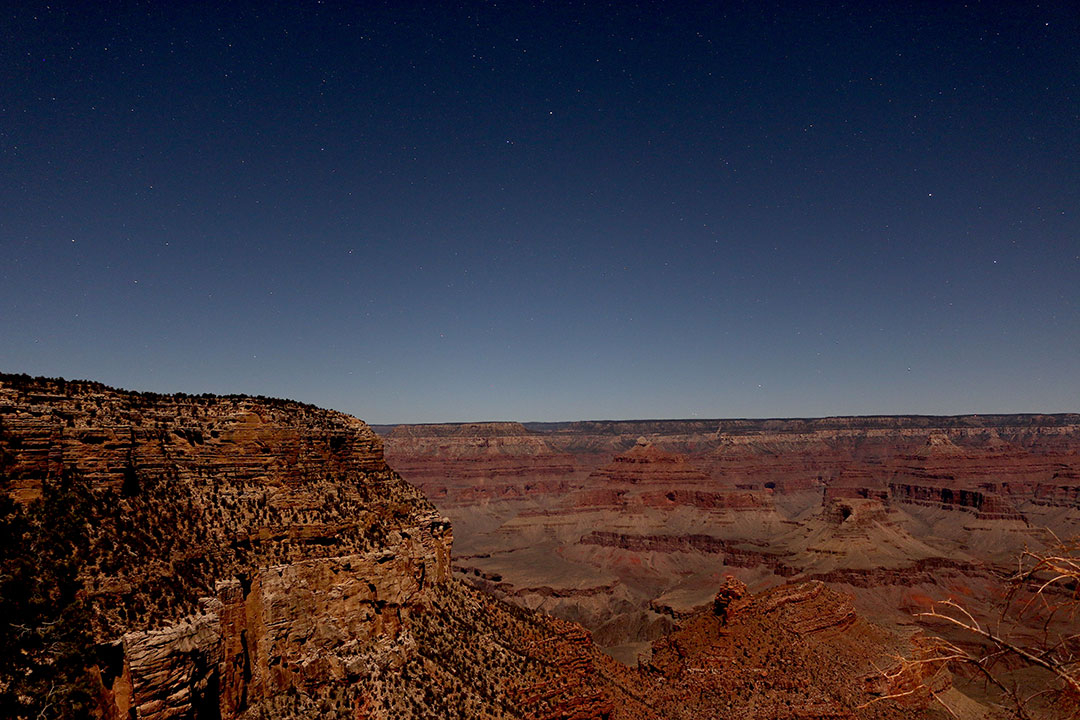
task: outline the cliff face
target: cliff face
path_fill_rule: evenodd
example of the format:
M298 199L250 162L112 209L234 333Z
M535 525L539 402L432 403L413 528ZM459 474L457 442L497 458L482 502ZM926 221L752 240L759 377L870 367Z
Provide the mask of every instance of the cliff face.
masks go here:
M356 418L295 403L252 398L214 398L123 393L92 383L48 382L8 376L0 384L0 439L7 490L27 507L61 481L80 490L77 512L88 532L78 571L94 643L114 649L112 663L100 668L103 714L112 717L173 717L191 713L229 717L291 689L311 694L336 679L356 678L393 659L405 619L425 602L430 586L448 580L451 536L448 522L383 462L381 440Z

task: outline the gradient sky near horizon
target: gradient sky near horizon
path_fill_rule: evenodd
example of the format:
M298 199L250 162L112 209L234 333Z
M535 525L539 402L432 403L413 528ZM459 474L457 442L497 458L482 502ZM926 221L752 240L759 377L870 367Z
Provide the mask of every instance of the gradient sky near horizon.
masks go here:
M22 2L5 4L0 21L0 371L91 379L136 390L265 394L337 408L372 422L796 416L863 414L1080 411L1080 15L1076 2L1038 3L318 2Z

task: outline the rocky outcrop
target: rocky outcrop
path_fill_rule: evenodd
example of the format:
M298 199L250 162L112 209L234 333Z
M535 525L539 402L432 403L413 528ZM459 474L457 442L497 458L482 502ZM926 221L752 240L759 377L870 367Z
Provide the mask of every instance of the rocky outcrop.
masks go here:
M232 717L288 691L311 695L323 687L356 679L370 665L384 663L408 616L425 605L429 588L450 579L450 524L383 462L380 439L356 418L295 403L260 398L167 396L121 392L93 383L36 380L6 376L0 385L0 432L5 490L26 504L47 493L60 479L81 489L77 511L89 527L80 572L95 642L121 651L119 666L101 674L106 716L152 718L181 717Z
M1025 516L1011 503L997 494L975 489L954 489L950 487L919 485L904 483L889 483L890 497L899 502L925 505L946 510L968 511L974 513L979 519L1012 520L1026 521Z
M821 581L812 581L796 585L782 586L759 600L761 610L766 613L776 613L780 623L784 628L798 636L826 632L842 632L855 623L856 615L852 600L849 596L828 592Z
M818 582L788 584L751 596L740 583L729 579L722 584L712 607L686 620L680 629L653 643L650 658L642 663L643 675L665 689L654 705L664 716L731 718L752 717L787 718L898 718L923 716L935 703L930 691L941 692L951 685L947 671L936 677L933 685L922 683L930 669L920 668L921 675L896 671L897 657L915 657L923 648L858 618L850 597L831 591ZM905 705L873 701L898 689L901 684L909 691L904 697ZM679 698L694 697L692 713L683 716ZM940 670L943 663L938 662L932 671ZM831 662L841 656L843 663Z

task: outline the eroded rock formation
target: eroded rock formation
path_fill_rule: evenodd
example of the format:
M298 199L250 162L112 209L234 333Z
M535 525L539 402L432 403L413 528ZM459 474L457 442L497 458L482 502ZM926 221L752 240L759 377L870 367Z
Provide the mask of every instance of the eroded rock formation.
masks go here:
M638 421L495 425L395 427L387 437L388 454L420 488L436 490L435 502L454 520L463 578L514 602L584 623L614 655L630 663L677 620L706 605L721 574L732 571L757 590L792 579L821 579L855 594L856 603L876 617L906 624L914 597L976 595L989 590L995 568L1011 562L1019 550L1080 532L1080 415L1002 415L950 417L873 417L790 420ZM499 443L498 461L477 456L464 473L454 447L499 435L514 439ZM514 460L515 447L530 448ZM500 470L514 465L513 476Z
M295 403L252 398L216 398L122 393L91 383L50 382L7 377L0 386L0 434L6 490L28 504L61 479L84 487L80 512L89 530L79 573L95 643L117 646L119 661L100 670L106 717L162 718L196 715L230 717L289 690L310 695L327 686L368 675L400 654L408 616L424 606L430 586L449 580L451 536L449 523L417 492L384 464L380 439L356 418Z

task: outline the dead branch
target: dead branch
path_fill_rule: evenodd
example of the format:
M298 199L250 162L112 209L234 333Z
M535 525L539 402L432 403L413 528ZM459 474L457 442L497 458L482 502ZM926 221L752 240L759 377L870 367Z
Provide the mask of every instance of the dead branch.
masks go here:
M1022 658L1031 664L1044 668L1055 675L1080 696L1080 680L1070 674L1057 663L1039 656L1001 637L982 628L967 611L950 601L943 601L933 605L931 611L918 613L919 616L934 618L954 624L960 628L989 640L999 647L1008 651ZM966 621L945 613L939 612L935 607L939 604L946 605L962 612L969 619Z

